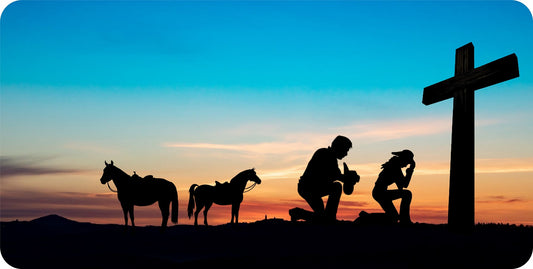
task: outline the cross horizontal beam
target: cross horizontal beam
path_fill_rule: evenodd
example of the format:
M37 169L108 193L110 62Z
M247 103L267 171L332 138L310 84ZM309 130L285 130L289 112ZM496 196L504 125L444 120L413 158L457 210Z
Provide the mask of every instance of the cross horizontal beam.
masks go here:
M424 88L422 104L428 105L454 97L455 92L459 90L468 89L473 91L499 83L519 76L517 56L514 53L484 65L464 74L450 78L440 82Z

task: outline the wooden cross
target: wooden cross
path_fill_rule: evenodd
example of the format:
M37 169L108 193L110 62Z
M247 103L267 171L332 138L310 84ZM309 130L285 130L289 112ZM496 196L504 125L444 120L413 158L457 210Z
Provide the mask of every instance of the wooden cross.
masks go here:
M474 165L475 160L474 153L474 91L486 87L514 78L519 76L517 56L512 54L477 68L474 68L474 45L470 43L456 49L455 70L455 76L430 86L424 88L422 104L428 105L448 99L453 97L452 137L451 148L450 177L448 215L448 224L451 230L468 232L472 230L475 224L474 213L475 198L474 183L475 170Z

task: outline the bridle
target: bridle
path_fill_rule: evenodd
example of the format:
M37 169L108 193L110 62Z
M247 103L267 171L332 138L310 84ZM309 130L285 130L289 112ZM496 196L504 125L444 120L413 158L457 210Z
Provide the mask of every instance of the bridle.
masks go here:
M254 182L251 186L247 187L246 186L243 192L244 193L251 191L256 185L257 183L258 182Z
M115 190L114 190L110 187L109 182L111 181L108 181L107 184L108 188L113 192L117 193L119 191Z

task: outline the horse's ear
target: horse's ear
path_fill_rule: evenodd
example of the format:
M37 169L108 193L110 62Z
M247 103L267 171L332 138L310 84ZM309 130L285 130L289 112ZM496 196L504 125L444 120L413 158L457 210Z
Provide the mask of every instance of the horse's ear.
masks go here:
M105 165L108 166L108 165L107 161L104 161Z
M113 165L114 165L113 161L112 159L110 164Z

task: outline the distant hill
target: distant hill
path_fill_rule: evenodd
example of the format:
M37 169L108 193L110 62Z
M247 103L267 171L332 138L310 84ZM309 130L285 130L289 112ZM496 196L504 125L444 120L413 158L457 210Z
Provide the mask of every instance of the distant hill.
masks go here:
M36 219L29 221L36 224L47 225L59 225L70 224L74 224L78 223L78 222L71 220L55 214L51 214L53 215L49 215L38 218L37 217Z
M271 219L235 225L228 224L210 227L185 225L170 226L165 232L154 226L125 229L123 225L113 224L106 225L76 222L57 215L51 215L28 221L1 222L0 234L2 257L15 268L188 268L192 267L265 268L455 268L518 268L530 258L533 248L533 226L501 225L477 225L473 234L457 234L449 232L446 225L417 224L406 226L357 225L352 222L343 222L327 225L317 225L306 223L295 223L279 219Z

